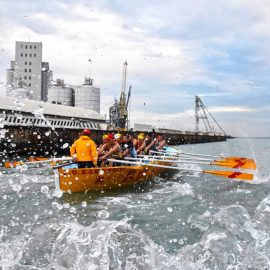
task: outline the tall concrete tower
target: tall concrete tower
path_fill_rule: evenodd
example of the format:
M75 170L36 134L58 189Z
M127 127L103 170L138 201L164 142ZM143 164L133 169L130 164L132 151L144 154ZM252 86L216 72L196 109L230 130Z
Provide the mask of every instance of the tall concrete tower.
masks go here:
M12 88L18 88L18 82L22 82L22 83L30 92L30 99L40 101L40 100L47 101L48 84L50 71L49 70L49 63L45 62L42 62L42 42L28 42L16 41L15 56L15 62L11 61L11 68L7 70L7 95L9 95Z

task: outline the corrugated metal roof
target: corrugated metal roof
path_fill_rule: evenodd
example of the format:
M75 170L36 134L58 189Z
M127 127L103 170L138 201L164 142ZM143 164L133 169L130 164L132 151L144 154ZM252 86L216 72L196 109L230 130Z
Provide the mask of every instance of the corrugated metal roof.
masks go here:
M0 97L0 110L13 110L19 112L31 113L35 114L36 110L42 110L43 115L48 115L59 116L79 118L91 119L100 120L104 120L104 117L103 117L95 111L77 107L59 105L37 101L21 99L17 99L12 97Z

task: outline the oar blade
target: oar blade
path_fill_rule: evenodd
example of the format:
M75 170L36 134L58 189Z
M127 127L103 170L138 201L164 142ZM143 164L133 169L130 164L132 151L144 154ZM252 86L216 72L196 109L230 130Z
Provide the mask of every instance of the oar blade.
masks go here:
M230 156L232 157L226 157L221 160L225 160L228 161L230 160L240 162L250 162L255 163L254 159L253 159L242 157Z
M250 162L231 161L230 161L218 160L215 161L210 164L213 165L225 167L237 169L241 169L256 170L256 163Z
M5 168L14 168L19 165L23 165L25 163L18 161L16 162L5 162L4 165Z
M210 174L227 178L243 180L249 181L253 180L253 174L240 172L226 171L207 170L204 170L203 173L207 173Z

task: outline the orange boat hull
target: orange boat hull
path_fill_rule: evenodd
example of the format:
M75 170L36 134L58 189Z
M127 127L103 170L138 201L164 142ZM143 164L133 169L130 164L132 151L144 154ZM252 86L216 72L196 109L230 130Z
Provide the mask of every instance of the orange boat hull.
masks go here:
M166 172L169 169L151 167L143 166L121 166L117 167L92 168L76 169L66 169L58 168L59 182L55 184L60 188L61 191L70 193L79 192L93 191L113 189L117 189L123 187L131 186L138 183L149 180Z

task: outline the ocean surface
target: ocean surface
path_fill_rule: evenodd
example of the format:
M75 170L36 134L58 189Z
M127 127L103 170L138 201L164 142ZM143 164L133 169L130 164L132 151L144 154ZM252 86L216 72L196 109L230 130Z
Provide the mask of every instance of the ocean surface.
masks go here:
M215 155L251 157L255 159L258 167L253 182L231 180L207 174L192 173L185 170L178 172L170 179L157 178L136 188L83 194L62 194L54 190L54 176L50 167L30 168L23 166L16 170L0 173L0 269L179 269L183 270L200 269L270 269L270 138L238 138L224 142L178 146L181 151ZM221 169L216 167L186 164L178 166L195 169Z

